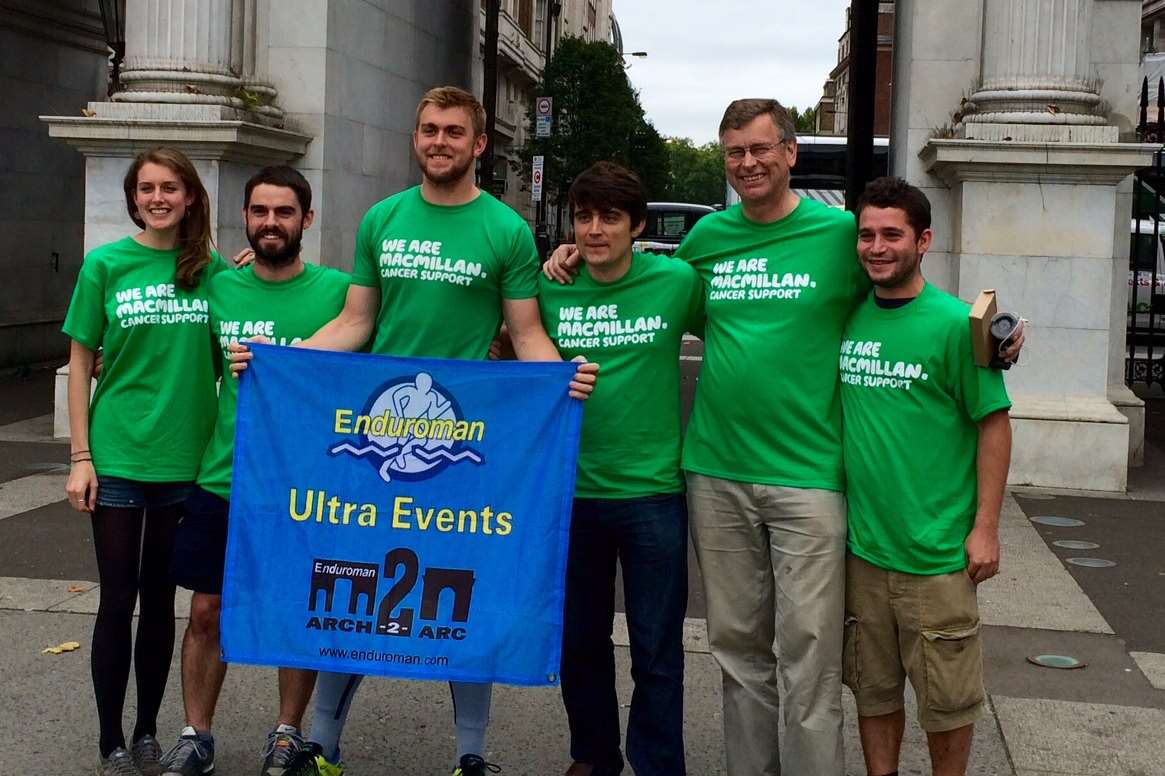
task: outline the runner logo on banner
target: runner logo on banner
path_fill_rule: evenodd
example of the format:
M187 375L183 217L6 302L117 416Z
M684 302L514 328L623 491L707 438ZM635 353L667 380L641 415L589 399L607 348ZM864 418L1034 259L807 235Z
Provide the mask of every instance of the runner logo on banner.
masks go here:
M253 345L254 357L240 384L227 562L222 611L222 644L225 661L408 678L542 685L558 683L567 543L582 406L567 393L576 365L569 363L476 362L401 358Z

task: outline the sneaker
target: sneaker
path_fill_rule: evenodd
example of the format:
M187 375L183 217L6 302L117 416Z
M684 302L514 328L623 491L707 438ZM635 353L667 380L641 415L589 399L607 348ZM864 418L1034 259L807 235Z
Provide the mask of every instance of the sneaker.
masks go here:
M161 758L163 754L159 743L155 737L147 734L136 740L132 747L132 757L135 764L143 776L159 776L162 772Z
M318 748L304 740L298 730L293 726L281 724L269 734L260 776L319 776L316 762Z
M96 772L98 776L141 776L141 773L135 765L132 757L128 751L121 746L112 751L106 759L99 756L98 764Z
M344 764L341 759L334 763L328 761L323 754L317 754L315 760L319 776L344 776Z
M187 726L182 731L177 743L162 759L162 776L209 776L214 773L214 745L213 738L204 738L199 736L193 727Z
M480 756L473 754L467 754L460 757L459 766L453 770L452 776L486 776L487 773L498 773L502 770L499 766L487 762Z

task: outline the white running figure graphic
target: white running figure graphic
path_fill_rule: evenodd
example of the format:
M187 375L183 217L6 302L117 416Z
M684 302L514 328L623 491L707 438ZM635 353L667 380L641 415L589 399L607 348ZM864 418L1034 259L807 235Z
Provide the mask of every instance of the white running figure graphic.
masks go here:
M423 418L430 421L439 418L445 413L451 410L453 404L433 389L432 378L428 373L419 372L411 386L407 383L400 386L392 393L393 414L399 417ZM423 440L418 439L415 435L410 434L402 438L399 454L393 462L398 470L403 470L407 465L406 458L418 444L422 444Z

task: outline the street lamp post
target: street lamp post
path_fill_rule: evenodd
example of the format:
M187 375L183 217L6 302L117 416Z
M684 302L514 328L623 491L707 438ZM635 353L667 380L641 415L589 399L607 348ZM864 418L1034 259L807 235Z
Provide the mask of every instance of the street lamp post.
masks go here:
M877 55L877 31L879 0L851 0L850 69L848 101L846 172L846 208L853 211L860 196L873 171L873 148Z
M483 98L482 102L486 115L485 133L487 137L487 145L480 159L481 170L480 181L481 187L492 193L494 188L494 148L496 129L499 20L501 5L500 0L486 0L486 14L484 34Z

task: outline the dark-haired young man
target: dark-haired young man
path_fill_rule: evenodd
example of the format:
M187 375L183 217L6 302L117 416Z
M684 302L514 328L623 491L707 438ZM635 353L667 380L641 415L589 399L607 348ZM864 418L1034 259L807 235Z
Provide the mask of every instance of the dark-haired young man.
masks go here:
M683 666L682 633L687 593L687 514L680 460L681 445L679 356L683 333L702 329L703 285L691 266L660 255L632 253L632 241L644 229L647 212L646 189L634 173L611 162L599 162L578 176L569 190L570 214L583 264L573 285L562 285L543 278L539 289L543 324L565 360L581 354L604 365L604 386L588 402L582 428L569 551L563 632L562 693L570 727L572 764L567 776L614 776L623 770L612 636L617 558L621 564L634 685L627 731L627 757L637 776L676 776L685 773L683 741Z
M964 776L968 762L974 722L981 714L984 695L976 585L997 574L1000 553L998 523L1010 458L1009 401L1000 371L974 366L967 304L924 281L920 264L931 242L930 206L923 192L900 179L885 177L869 183L858 205L858 255L874 289L851 316L842 338L840 360L849 526L846 584L844 679L856 697L864 756L870 776L896 775L904 728L903 691L908 677L918 698L918 723L927 733L934 776Z
M263 168L246 183L244 213L247 237L255 255L253 264L236 272L222 273L211 282L208 300L212 330L221 345L226 374L228 344L260 333L276 343L291 344L309 336L342 309L350 278L340 271L303 262L301 255L301 234L312 224L311 188L300 173L286 166ZM210 729L227 666L221 660L219 622L225 558L238 382L228 378L222 381L214 433L201 461L196 487L187 500L176 538L173 568L177 584L194 591L190 618L182 644L183 699L187 723L177 743L163 759L162 772L168 776L203 776L214 771L214 741ZM279 670L279 711L275 729L269 734L261 776L300 776L316 774L315 755L298 730L315 682L315 672L284 668Z

